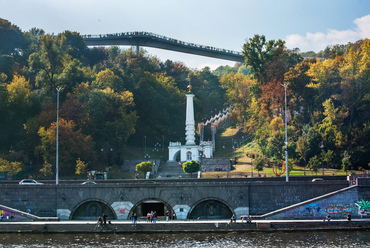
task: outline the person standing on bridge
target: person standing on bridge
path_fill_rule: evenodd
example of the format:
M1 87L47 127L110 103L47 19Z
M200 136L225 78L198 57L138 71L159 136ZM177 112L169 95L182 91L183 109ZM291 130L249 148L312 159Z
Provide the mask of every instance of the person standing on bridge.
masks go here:
M106 224L107 216L105 213L102 214L104 226Z
M157 217L157 213L158 212L154 211L153 216L153 222L156 223Z
M133 224L134 228L136 226L137 218L137 217L136 213L132 213L132 217L131 217Z
M169 216L170 214L168 210L167 209L166 216L166 221L170 220L169 219Z

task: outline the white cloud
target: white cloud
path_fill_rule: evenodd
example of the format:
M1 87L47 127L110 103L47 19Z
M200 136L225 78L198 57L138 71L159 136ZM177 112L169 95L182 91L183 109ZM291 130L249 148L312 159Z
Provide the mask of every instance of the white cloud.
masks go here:
M291 49L298 47L302 52L309 51L313 51L318 52L321 50L325 49L326 46L331 45L342 44L346 44L349 42L354 42L360 39L370 38L370 15L368 15L363 17L355 19L354 23L357 27L353 30L349 29L345 30L336 30L330 29L325 33L318 32L316 33L307 33L304 37L303 35L295 34L287 35L285 40L286 42L286 46Z
M365 16L357 19L356 18L354 22L357 26L358 27L357 30L361 37L362 38L370 38L370 15Z

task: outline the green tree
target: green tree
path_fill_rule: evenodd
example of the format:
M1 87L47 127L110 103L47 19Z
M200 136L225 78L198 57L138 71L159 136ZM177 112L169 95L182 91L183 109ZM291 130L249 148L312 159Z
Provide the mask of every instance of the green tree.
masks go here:
M136 165L136 171L141 172L145 173L143 174L145 175L148 173L146 172L151 172L153 170L153 166L152 162L148 161L144 162L142 162Z
M313 171L316 173L318 172L318 169L320 164L320 160L316 154L314 157L310 158L309 162L308 163L308 167Z
M280 131L273 133L269 140L269 145L271 153L271 155L280 161L282 160L284 155L285 141L285 136L284 132Z
M199 171L200 167L200 163L194 160L190 160L192 161L188 161L183 164L183 171L188 174L189 172L192 176L192 173Z
M135 125L138 118L136 111L133 110L134 105L133 98L133 93L126 91L116 93L109 87L103 90L94 90L89 94L89 98L86 107L93 125L91 132L96 143L101 145L108 142L113 146L119 148L123 148L130 135L132 135L135 131Z
M17 26L13 25L8 21L4 19L0 18L0 55L7 54L11 55L9 54L19 53L24 46L25 45L25 41L23 35L21 31Z
M29 60L30 70L37 73L36 80L36 84L41 87L46 87L50 91L54 90L58 83L58 75L63 72L64 67L64 63L67 59L67 55L61 48L61 44L51 35L45 35L39 37L40 46L40 50L30 55Z
M345 151L343 155L342 162L342 170L346 172L347 174L347 171L351 169L352 165L351 160L350 162L351 158L351 157L347 151Z
M334 156L333 153L335 153L331 150L324 151L323 149L322 154L323 162L325 162L329 169L330 167L330 165L332 160Z
M274 40L266 41L265 35L255 35L254 37L249 39L243 46L243 51L242 51L245 61L246 66L251 66L251 70L258 79L260 79L264 76L267 65L267 62L271 61L275 55L275 51L280 48L284 48L285 42L281 40L276 41Z
M257 156L254 160L253 158L253 163L254 169L258 171L258 172L263 171L264 167L266 163L266 158L265 158L262 156Z
M305 174L306 167L307 163L306 161L307 159L307 155L310 149L308 141L308 137L305 135L298 137L297 145L296 150L296 151L300 157L300 159L303 159L304 161L304 176Z

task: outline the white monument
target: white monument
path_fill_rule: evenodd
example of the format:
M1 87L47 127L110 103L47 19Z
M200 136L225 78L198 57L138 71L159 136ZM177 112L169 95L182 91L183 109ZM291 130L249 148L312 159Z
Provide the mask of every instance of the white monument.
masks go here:
M180 152L180 160L181 162L193 160L197 161L201 161L201 157L208 158L213 157L212 146L212 142L202 142L199 146L195 142L195 129L194 110L194 106L193 101L194 95L191 90L192 89L191 85L188 86L188 91L186 95L187 99L186 106L186 114L185 131L186 141L185 145L182 145L181 142L169 142L169 161L176 161L176 158Z

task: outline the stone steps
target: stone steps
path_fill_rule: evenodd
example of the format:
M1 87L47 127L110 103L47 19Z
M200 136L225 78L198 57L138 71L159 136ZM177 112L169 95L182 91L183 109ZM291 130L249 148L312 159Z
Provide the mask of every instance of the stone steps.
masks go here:
M186 178L190 178L190 174L186 174L181 167L178 162L163 162L159 165L161 166L158 168L157 178L159 176L162 178L179 178L177 177Z

